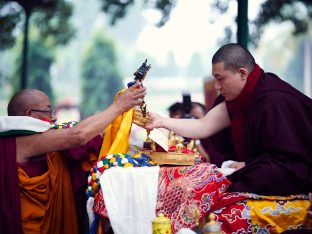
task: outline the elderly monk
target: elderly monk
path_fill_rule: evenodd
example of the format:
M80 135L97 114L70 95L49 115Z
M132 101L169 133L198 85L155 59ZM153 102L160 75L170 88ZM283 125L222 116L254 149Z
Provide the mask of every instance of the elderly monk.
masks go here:
M75 127L64 129L53 129L32 135L0 137L0 182L1 189L0 198L1 202L0 215L0 233L78 233L76 211L70 175L68 168L68 162L61 151L77 147L69 152L74 157L81 154L82 147L104 131L107 126L117 117L134 106L140 104L140 100L145 96L146 89L137 83L119 95L116 99L106 110L82 120ZM8 114L14 116L29 116L38 119L47 119L52 122L57 119L51 109L51 105L48 96L39 90L28 89L21 91L13 96L8 106Z
M155 113L150 113L150 122L146 125L147 129L164 127L186 137L193 138L202 138L211 136L226 128L231 126L231 136L234 148L240 162L232 165L238 170L228 177L232 183L228 191L249 192L265 195L274 195L307 194L312 187L312 100L272 73L266 73L256 63L251 53L237 44L227 44L220 48L214 55L212 59L212 75L216 81L214 86L221 94L226 99L213 108L202 119L174 119L162 117Z

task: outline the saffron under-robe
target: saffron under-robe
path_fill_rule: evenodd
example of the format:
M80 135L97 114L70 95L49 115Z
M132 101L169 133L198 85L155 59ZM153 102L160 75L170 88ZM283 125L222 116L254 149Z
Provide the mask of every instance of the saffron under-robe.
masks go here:
M73 192L71 184L70 175L67 166L66 158L62 154L55 152L49 153L47 157L48 171L39 176L29 177L21 167L18 167L19 185L21 205L22 223L23 233L66 233L73 234L78 233L78 227Z

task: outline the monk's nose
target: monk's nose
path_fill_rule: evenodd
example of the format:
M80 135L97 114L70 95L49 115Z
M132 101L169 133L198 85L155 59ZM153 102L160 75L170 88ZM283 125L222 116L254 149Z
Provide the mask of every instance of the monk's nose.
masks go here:
M220 82L216 80L214 82L214 87L216 90L220 90L221 88Z
M52 123L57 121L57 117L54 111L51 113L51 121Z

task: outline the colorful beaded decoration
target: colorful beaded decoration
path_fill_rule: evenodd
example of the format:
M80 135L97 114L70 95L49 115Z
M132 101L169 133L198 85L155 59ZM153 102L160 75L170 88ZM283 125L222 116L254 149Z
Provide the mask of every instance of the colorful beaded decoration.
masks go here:
M108 169L112 167L142 167L146 166L148 167L157 165L150 159L150 157L149 156L143 153L138 153L132 156L128 154L111 154L107 155L100 160L96 162L95 162L93 167L90 171L90 173L88 177L88 187L86 191L87 197L94 197L97 192L99 191L100 187L100 183L99 179L104 170Z
M147 166L147 167L156 165L150 158L147 154L141 153L137 153L132 156L129 154L112 154L104 156L102 159L94 163L93 167L90 171L88 178L88 187L86 191L87 197L94 197L97 192L98 192L100 188L100 184L99 179L104 170L113 167L140 167ZM61 129L70 128L78 124L78 121L73 121L67 122L61 124L57 124L53 125L53 129ZM137 149L133 149L133 150L137 152Z
M78 121L72 121L68 122L65 122L61 124L54 124L53 127L55 129L61 129L70 128L78 124Z

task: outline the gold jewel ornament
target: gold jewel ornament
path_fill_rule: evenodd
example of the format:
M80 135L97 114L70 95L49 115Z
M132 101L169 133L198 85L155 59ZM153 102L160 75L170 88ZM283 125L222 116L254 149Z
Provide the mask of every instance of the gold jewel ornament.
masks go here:
M135 107L134 110L134 114L132 122L140 126L140 125L144 125L147 123L148 119L148 115L147 106L143 98L140 101L140 105ZM143 81L146 77L148 71L150 70L151 66L152 65L147 65L147 58L144 63L139 67L135 73L134 71L134 80L128 83L127 86L130 87L137 82L140 82L143 87Z

